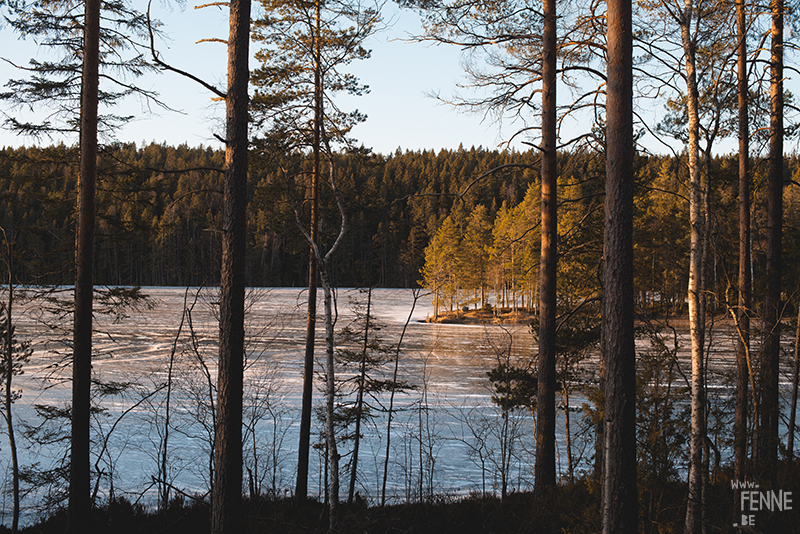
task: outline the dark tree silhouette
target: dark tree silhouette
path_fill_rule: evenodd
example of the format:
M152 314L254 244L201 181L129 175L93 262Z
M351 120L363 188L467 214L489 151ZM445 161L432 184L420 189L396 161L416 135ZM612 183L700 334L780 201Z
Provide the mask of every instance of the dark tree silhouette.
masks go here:
M750 198L749 175L749 135L748 106L746 20L744 0L737 0L736 4L738 45L737 50L738 135L739 207L739 252L737 329L739 333L737 345L737 378L734 431L734 479L743 480L747 453L747 429L748 391L749 371L748 367L750 330L749 321L749 310L751 305L750 252Z
M100 0L86 0L85 8L82 86L80 112L80 172L78 188L78 219L75 252L75 278L73 346L72 422L68 532L74 533L91 531L90 468L90 428L93 278L94 262L95 206L97 167L97 142L99 74Z

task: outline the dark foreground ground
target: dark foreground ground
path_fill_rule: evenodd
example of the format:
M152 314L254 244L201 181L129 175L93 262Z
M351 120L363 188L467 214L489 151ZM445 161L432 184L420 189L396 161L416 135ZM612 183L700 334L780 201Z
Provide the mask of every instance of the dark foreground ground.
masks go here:
M590 481L582 481L560 486L537 499L532 493L513 493L502 501L496 497L473 496L459 499L435 498L433 502L374 507L364 505L342 506L337 532L343 534L479 534L514 534L518 533L569 534L599 533L601 529L597 485ZM734 528L734 523L739 524L742 511L729 481L722 472L708 490L706 516L707 534L726 533L800 534L800 463L782 464L774 484L783 491L792 493L790 508L778 511L747 511L755 520L755 529ZM123 500L98 511L95 532L114 534L205 534L209 532L210 507L207 503L189 504L177 499L166 512L153 513ZM312 501L299 505L289 499L258 499L245 501L243 533L327 533L326 505ZM649 534L683 533L686 493L686 485L677 481L644 487L640 483L639 532ZM48 520L25 529L24 533L61 534L65 531L65 514L61 511Z

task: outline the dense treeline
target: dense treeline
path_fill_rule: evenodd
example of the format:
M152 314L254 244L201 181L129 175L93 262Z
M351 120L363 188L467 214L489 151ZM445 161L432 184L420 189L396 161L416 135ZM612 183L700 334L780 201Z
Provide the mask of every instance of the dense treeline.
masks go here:
M184 285L217 284L219 275L222 170L224 153L207 148L171 147L153 144L140 148L130 144L107 148L100 156L96 280L98 284L155 285ZM473 149L447 152L400 152L390 155L341 155L338 167L352 229L336 259L334 276L338 285L410 286L418 279L429 237L448 215L458 193L474 176L507 162L533 164L534 155ZM2 183L3 227L15 231L18 277L27 282L69 284L72 280L74 198L76 186L77 150L63 146L44 148L7 148L0 152L0 179ZM303 285L309 249L296 225L293 205L302 209L310 177L306 158L273 160L254 156L249 179L248 285L288 286ZM489 203L495 211L502 202L518 203L536 173L529 171L495 174L471 187L464 204ZM335 229L337 213L331 195L323 192L322 231Z
M538 285L539 213L538 154L472 149L340 155L337 167L352 228L334 262L334 279L339 286L410 287L422 280L438 292L443 306L484 304L489 298L508 306L535 302ZM100 157L96 282L111 285L194 285L219 283L222 151L199 147L127 144L107 148ZM0 154L3 228L15 237L16 276L27 282L72 284L77 150L62 145L45 148L4 148ZM683 306L688 268L687 188L689 178L683 160L662 156L638 157L635 209L636 287L639 304L669 313ZM309 249L296 224L294 208L302 214L310 183L307 158L274 160L255 153L249 178L248 285L289 286L304 285ZM598 296L602 245L603 157L587 152L559 154L559 298L571 300ZM725 301L737 268L736 161L731 156L714 159L711 178L713 231L708 270L709 289L718 303ZM784 246L787 264L783 282L787 297L797 288L798 236L800 232L800 193L795 186L785 189ZM757 295L765 260L765 165L756 166L753 196L753 265ZM338 216L331 193L323 191L321 231L332 239ZM786 181L800 171L800 159L787 159Z
M539 183L528 179L524 198L517 202L504 198L498 210L497 201L457 204L432 237L426 256L423 283L436 294L438 303L451 310L456 306L494 304L507 308L536 305L539 280ZM684 159L662 156L640 156L636 162L636 179L634 239L635 245L635 282L637 307L662 314L685 312L685 289L688 282L688 173ZM588 299L599 298L601 291L603 160L594 154L560 154L559 194L560 198L558 231L559 239L558 296L563 309L569 309ZM737 169L734 157L718 157L713 162L711 178L711 243L706 273L712 311L722 311L725 303L734 305L737 265ZM766 164L755 169L752 224L752 256L756 295L763 293L766 242L765 183ZM795 186L785 190L784 248L787 264L784 274L784 298L790 298L798 290L797 263L798 212L800 193ZM799 171L797 157L787 160L787 181Z
M169 148L152 145L139 150L130 144L103 152L99 159L98 216L96 281L101 284L199 284L213 271L218 280L219 242L211 231L219 225L221 174L209 169L222 168L224 153L209 149ZM3 200L3 226L9 235L15 236L16 269L20 280L29 283L69 284L73 282L74 229L76 184L78 151L61 145L47 148L6 148L0 159ZM198 170L176 173L158 172L162 169L190 169Z

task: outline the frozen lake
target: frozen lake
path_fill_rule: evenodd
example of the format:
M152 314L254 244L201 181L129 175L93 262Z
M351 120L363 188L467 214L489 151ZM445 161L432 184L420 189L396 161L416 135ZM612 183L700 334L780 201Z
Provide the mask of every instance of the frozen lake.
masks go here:
M158 495L156 480L167 480L174 494L205 495L209 488L212 415L217 344L216 289L143 288L152 305L128 311L126 318L96 314L93 379L126 387L118 392L96 389L95 402L105 412L95 415L93 461L100 476L96 481L99 498L112 494L153 505ZM528 326L496 327L430 324L422 321L433 312L429 296L418 299L400 350L399 378L414 388L396 395L391 435L387 500L422 499L433 493L462 494L472 491L499 491L498 466L502 466L499 410L492 404L487 372L502 361L528 362L536 350ZM305 290L282 288L248 290L247 357L245 384L245 493L252 482L261 492L284 494L294 491L305 331ZM17 339L29 341L34 352L13 384L22 394L14 406L21 465L46 470L65 466L67 450L68 419L60 418L43 425L35 405L66 407L69 402L71 315L55 313L37 301L16 305ZM373 502L379 499L386 451L386 412L390 395L383 393L370 400L375 417L364 427L356 489ZM374 372L375 378L390 378L399 336L415 302L411 290L379 289L373 291L372 313L381 329L376 334L387 350L388 362ZM532 483L533 449L533 422L529 413L522 411L510 418L507 437L512 439L505 468L510 490L526 488ZM351 289L338 291L336 332L353 323L356 300L366 306L367 295ZM309 492L324 495L322 451L316 447L312 450ZM30 515L46 496L54 497L66 487L57 485L34 488L23 502ZM51 433L48 445L34 444L22 436L23 424ZM316 342L317 370L320 374L324 355L324 322L319 317ZM9 486L10 468L7 441L0 444L0 467ZM314 417L312 444L321 442L322 422ZM347 442L341 447L343 470L349 465L351 444ZM340 378L352 377L357 370L351 365L338 368ZM166 406L170 361L172 365L168 428ZM342 495L345 499L350 473L342 473ZM166 471L162 469L165 435L167 440ZM314 402L321 407L322 395L317 388ZM2 509L10 511L10 498L6 495ZM72 294L65 290L59 297L68 300Z
M387 501L416 500L436 494L463 495L472 492L500 492L500 473L505 471L509 491L529 488L533 481L534 444L533 419L524 409L505 419L493 401L487 372L502 362L525 367L535 355L535 343L528 326L473 326L424 323L433 310L429 296L420 296L412 314L413 294L409 289L374 289L371 306L387 362L373 372L373 379L389 379L403 324L411 319L399 353L399 378L413 388L396 396L388 464ZM218 326L216 316L217 289L143 288L151 303L120 317L96 313L93 378L112 387L96 387L93 444L96 492L101 502L113 494L149 505L157 503L159 487L166 481L172 496L204 497L209 489ZM306 292L297 288L249 289L247 323L247 358L245 380L244 491L284 495L293 493L295 484L305 326ZM69 423L63 416L44 421L37 406L68 407L70 396L71 315L58 310L51 301L38 300L15 305L16 339L29 341L34 352L13 385L22 393L14 406L21 464L43 472L66 467ZM388 392L370 397L373 417L364 427L356 488L369 502L379 502L386 454ZM594 438L579 409L585 399L575 391L570 399L572 450L576 475L591 468ZM712 341L709 377L710 394L726 397L730 390L723 379L734 363L730 329L718 328ZM64 479L45 483L38 480L24 484L23 508L28 521L51 499L56 499L67 490ZM354 324L356 302L366 306L367 293L344 289L337 292L337 333ZM10 513L10 461L6 439L0 443L0 471L4 476L0 522L6 522ZM324 496L323 446L311 449L309 493ZM679 332L665 340L680 344L675 388L686 385L680 373L689 374L688 335ZM567 472L563 400L559 392L557 421L558 471L565 477ZM597 378L597 354L593 354L578 368L578 380L592 384ZM342 498L347 498L352 442L342 443ZM321 373L324 354L324 322L319 317L316 342L317 374ZM312 444L323 444L321 420L313 418ZM352 378L356 373L355 364L338 366L338 378ZM322 406L322 392L315 390L315 405ZM69 302L71 291L65 290L56 296ZM36 430L38 443L22 434ZM648 341L638 340L640 351Z

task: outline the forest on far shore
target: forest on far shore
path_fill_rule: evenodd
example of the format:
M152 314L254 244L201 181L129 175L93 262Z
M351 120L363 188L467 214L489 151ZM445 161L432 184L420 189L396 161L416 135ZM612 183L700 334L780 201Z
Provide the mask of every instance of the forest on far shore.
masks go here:
M492 295L491 303L536 302L539 270L539 153L460 148L440 151L400 151L387 155L357 152L337 155L337 173L350 228L332 263L333 282L340 287L416 287L421 283L436 291L443 307L483 304ZM95 282L102 285L215 285L219 284L223 151L200 147L122 144L106 147L99 158L97 255ZM0 149L0 223L12 243L14 278L26 283L72 285L74 278L74 237L78 148L63 146ZM689 261L688 174L685 160L676 157L639 155L635 160L636 178L634 225L636 289L639 304L659 307L666 313L684 305ZM248 182L247 284L253 286L302 286L307 284L308 244L296 224L295 207L304 218L310 194L310 167L304 156L275 158L253 151ZM559 296L565 299L585 299L600 289L605 154L580 151L559 153ZM713 303L723 303L737 273L737 162L735 156L708 158L712 230L707 284ZM784 188L784 295L789 301L800 285L800 189ZM756 294L765 264L766 162L755 162L752 193L752 259ZM323 189L321 201L321 235L332 241L340 224L332 193ZM785 182L790 183L800 170L800 157L786 157Z

